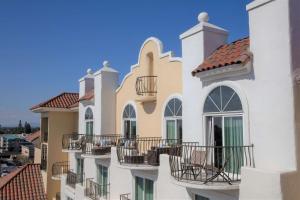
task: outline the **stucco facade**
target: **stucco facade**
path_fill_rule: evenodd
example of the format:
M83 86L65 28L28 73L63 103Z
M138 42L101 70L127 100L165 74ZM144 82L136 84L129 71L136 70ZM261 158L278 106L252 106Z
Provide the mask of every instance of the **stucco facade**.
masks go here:
M141 47L137 64L132 66L130 71L118 87L118 73L105 62L103 68L93 74L89 69L87 75L80 80L80 97L87 96L88 92L93 90L93 98L81 101L79 107L79 132L87 137L86 143L96 144L89 138L109 134L119 134L121 139L110 147L110 153L103 155L89 154L81 149L69 150L70 168L77 172L79 157L84 163L84 180L71 187L66 182L66 176L63 176L61 185L62 199L90 199L85 192L87 185L86 179L98 180L99 166L107 168L107 182L109 186L109 199L121 199L123 194L129 194L129 199L141 199L139 195L139 180L143 181L144 186L148 183L148 195L143 188L143 194L151 199L230 200L298 200L300 195L297 187L300 183L299 172L299 102L300 85L299 54L299 15L296 8L300 6L298 0L256 0L248 5L250 36L231 43L227 42L229 31L210 23L208 13L201 13L198 17L198 23L180 35L182 46L182 59L172 57L172 52L163 53L161 42L155 38L148 38ZM171 148L178 153L165 152L154 156L159 157L159 163L151 164L151 153L161 151L170 148L170 144L161 144L156 146L152 143L148 149L139 149L137 143L142 144L145 137L166 137L164 114L167 102L175 96L182 101L183 143ZM124 111L127 105L131 105L135 112L136 132L137 138L126 138L124 131ZM139 95L138 86L139 77L157 77L155 94ZM229 46L228 52L221 52L216 56L219 63L201 70L201 65L212 62L212 55L223 46ZM94 125L92 135L87 128L92 118ZM240 50L240 42L245 42L247 49ZM89 108L94 115L90 118L85 114ZM203 161L200 157L209 154L210 158ZM237 151L229 148L238 149L243 154L239 156ZM226 57L226 62L222 63L220 57ZM183 157L188 153L191 157ZM191 146L187 142L194 142ZM231 120L231 124L225 122ZM194 70L200 67L199 71Z
M164 110L168 100L172 97L176 97L181 98L182 90L182 68L180 58L173 58L171 52L164 53L162 44L157 38L150 38L145 41L140 50L137 64L132 66L130 73L127 74L123 80L120 86L116 91L116 133L123 135L123 115L124 109L127 104L131 104L135 108L137 125L137 135L141 137L164 137L164 133L163 118ZM142 76L157 76L157 94L155 100L150 102L140 102L135 87L137 78ZM150 54L151 58L148 58ZM152 59L152 61L148 60Z

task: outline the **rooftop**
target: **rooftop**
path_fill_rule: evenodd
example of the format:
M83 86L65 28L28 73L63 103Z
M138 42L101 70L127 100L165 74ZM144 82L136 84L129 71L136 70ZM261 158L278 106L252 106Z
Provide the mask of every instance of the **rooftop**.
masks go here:
M39 108L61 108L65 109L74 108L74 105L77 105L77 103L79 99L79 94L77 93L72 93L64 92L46 101L32 107L30 110L35 110Z
M43 184L42 177L39 164L28 164L21 167L12 172L6 176L0 179L0 194L1 200L46 200L46 197Z
M205 71L214 69L224 67L235 64L245 64L250 60L252 55L250 51L249 50L250 45L250 41L249 37L241 39L240 39L229 44L225 44L221 46L216 50L207 58L205 59L203 63L199 65L196 69L192 71L192 75L194 76L198 73Z

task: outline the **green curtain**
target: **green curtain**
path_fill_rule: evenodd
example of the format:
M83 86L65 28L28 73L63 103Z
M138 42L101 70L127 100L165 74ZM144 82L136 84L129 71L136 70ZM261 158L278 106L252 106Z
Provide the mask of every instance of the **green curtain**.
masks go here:
M89 136L93 135L93 122L86 122L86 135L91 135Z
M100 165L98 165L98 183L100 186L100 191L98 191L101 197L102 196L107 196L107 192L108 192L107 188L108 178L108 168L104 166Z
M166 123L167 127L167 139L176 139L176 133L175 120L167 120L167 125Z
M145 179L145 200L153 200L153 181L151 180Z
M234 147L229 147L225 149L225 160L228 156L230 158L228 164L227 162L226 170L227 172L236 173L240 173L241 166L243 165L243 121L241 116L237 116L239 117L225 117L224 120L224 137L225 135L224 143L225 141L225 146L232 146Z
M143 200L143 193L144 189L143 185L144 187L143 183L143 179L139 177L136 177L135 190L135 200Z
M136 136L136 121L131 121L131 125L130 129L131 127L130 136L131 138L135 138Z

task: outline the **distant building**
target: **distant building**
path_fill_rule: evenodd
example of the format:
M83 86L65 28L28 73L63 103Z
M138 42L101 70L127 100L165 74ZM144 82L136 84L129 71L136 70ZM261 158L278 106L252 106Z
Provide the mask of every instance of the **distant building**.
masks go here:
M22 154L28 156L28 157L33 159L34 163L41 163L41 134L40 130L33 133L29 134L25 136L25 140L32 143L33 144L32 147L26 146L28 147L23 147L22 145Z

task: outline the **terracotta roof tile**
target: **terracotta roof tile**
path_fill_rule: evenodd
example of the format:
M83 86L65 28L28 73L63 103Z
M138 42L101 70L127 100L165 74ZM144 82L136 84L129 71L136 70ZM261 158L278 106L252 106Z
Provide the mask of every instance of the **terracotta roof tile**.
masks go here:
M28 164L18 169L6 176L0 179L0 199L3 200L46 200L46 197L43 184L42 177L39 164Z
M196 73L197 73L213 69L235 64L244 64L248 62L251 58L251 54L249 50L250 42L250 40L248 36L247 38L241 39L233 42L229 44L226 44L221 46L216 50L200 65L194 70L192 72L193 77Z
M37 105L32 107L31 110L44 107L49 108L68 108L78 102L79 96L79 94L77 93L68 93L64 92L59 95L48 100Z
M25 140L29 141L30 142L31 142L40 137L41 135L40 129L39 131L37 131L33 133L29 134L25 136Z
M94 90L91 90L89 91L83 96L79 99L79 101L88 100L90 100L94 98Z

